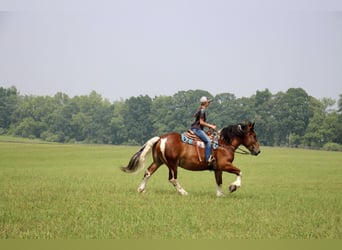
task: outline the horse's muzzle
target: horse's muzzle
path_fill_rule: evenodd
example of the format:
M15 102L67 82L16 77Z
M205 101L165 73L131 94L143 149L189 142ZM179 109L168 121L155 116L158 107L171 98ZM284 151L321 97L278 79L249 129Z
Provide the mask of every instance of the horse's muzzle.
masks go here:
M260 154L261 152L259 149L258 150L254 150L250 153L255 156L256 156Z

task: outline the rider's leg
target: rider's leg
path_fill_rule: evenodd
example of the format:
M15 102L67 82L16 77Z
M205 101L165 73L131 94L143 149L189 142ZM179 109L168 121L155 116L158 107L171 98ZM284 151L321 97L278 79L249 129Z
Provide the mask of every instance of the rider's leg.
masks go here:
M208 161L209 161L211 154L211 143L210 139L206 133L203 130L199 129L193 129L194 133L205 143L205 152L206 162L209 163Z

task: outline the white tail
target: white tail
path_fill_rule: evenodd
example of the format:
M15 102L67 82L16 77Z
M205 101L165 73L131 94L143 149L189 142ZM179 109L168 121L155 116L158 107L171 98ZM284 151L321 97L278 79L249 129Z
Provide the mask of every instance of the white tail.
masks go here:
M133 173L145 168L145 162L146 156L152 149L154 145L154 144L161 138L156 136L147 141L132 157L130 161L126 167L121 167L122 171L129 173Z

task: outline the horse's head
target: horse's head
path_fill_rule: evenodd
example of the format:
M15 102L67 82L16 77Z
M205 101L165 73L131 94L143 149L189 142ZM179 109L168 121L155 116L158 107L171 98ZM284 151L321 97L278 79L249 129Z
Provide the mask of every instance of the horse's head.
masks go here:
M243 131L242 144L249 150L251 154L256 156L257 155L260 153L260 148L254 128L255 123L247 122L245 122L245 124L242 129L243 129Z
M232 125L228 127L224 128L220 131L220 139L221 139L227 144L231 145L235 148L242 144L243 145L249 150L252 155L257 155L260 153L260 149L259 144L257 140L256 134L254 130L254 123L246 122L243 124Z

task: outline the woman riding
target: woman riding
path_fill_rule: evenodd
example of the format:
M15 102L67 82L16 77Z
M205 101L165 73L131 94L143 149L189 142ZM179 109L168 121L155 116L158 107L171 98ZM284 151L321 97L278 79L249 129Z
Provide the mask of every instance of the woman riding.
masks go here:
M209 136L205 133L204 128L205 127L213 129L214 131L216 130L216 126L212 124L207 123L206 120L206 109L209 105L212 100L210 100L205 96L204 96L200 98L200 106L194 115L195 119L195 122L191 125L191 129L205 144L205 154L206 160L208 167L212 167L214 162L214 158L211 154L211 142Z

